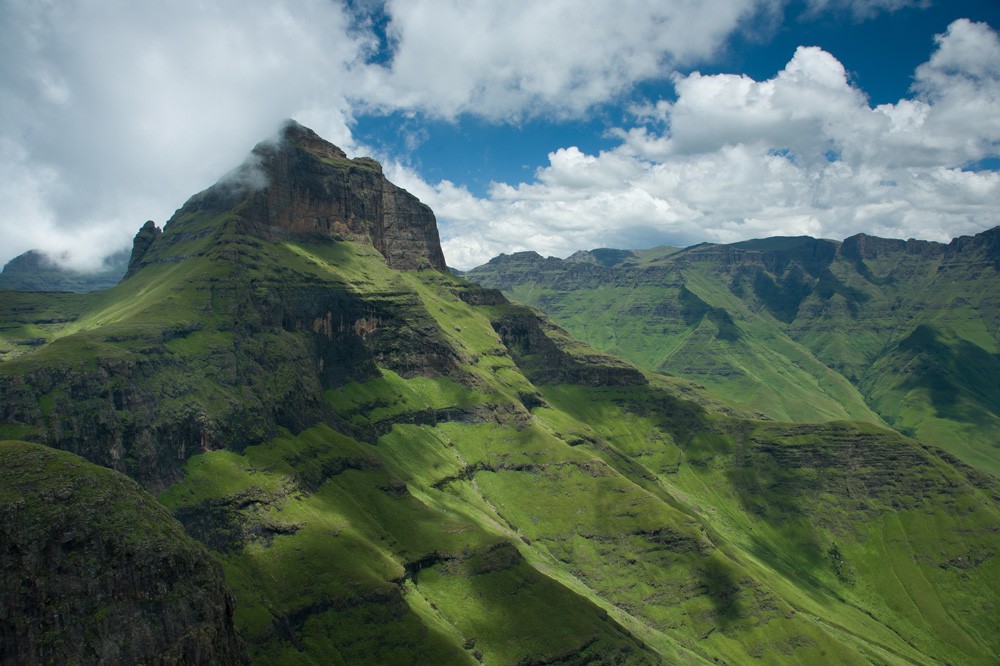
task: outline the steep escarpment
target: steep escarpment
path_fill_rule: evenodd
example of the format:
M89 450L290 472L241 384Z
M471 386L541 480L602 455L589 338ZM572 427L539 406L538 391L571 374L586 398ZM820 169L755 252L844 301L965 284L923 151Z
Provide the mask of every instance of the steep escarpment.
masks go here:
M503 255L468 273L470 278L538 308L586 342L646 367L689 378L752 410L775 419L801 421L855 419L888 424L903 433L924 439L983 469L998 473L995 441L1000 433L1000 399L990 378L997 372L1000 349L1000 241L1000 227L946 243L879 238L861 233L839 242L806 237L768 238L723 245L702 244L681 250L670 248L628 252L603 250L573 255L565 260L528 253Z
M259 144L245 164L211 188L191 198L160 230L151 220L137 233L126 280L105 295L53 302L52 307L7 298L0 304L5 322L14 319L0 349L13 363L0 368L0 416L8 435L42 442L123 472L155 490L179 479L181 464L194 453L221 448L241 448L274 436L282 428L296 432L320 422L341 428L338 418L323 399L324 390L375 375L375 362L405 375L455 373L458 358L426 313L414 309L414 296L387 283L383 289L358 288L330 279L324 267L355 256L348 244L394 268L445 270L431 209L385 179L378 164L368 158L352 159L308 129L289 122L277 140Z
M325 266L350 256L329 245L281 245L240 239L214 243L202 255L148 266L111 292L121 298L108 308L102 301L0 369L0 416L9 434L38 441L79 454L93 462L127 473L153 490L177 480L184 461L196 453L222 448L243 448L273 436L282 428L297 432L318 422L341 428L338 416L323 399L324 390L377 375L376 363L406 376L456 374L458 355L426 312L415 307L415 297L389 283L361 292L347 284L320 278ZM371 246L357 246L372 259L379 256ZM66 336L66 329L83 329Z
M873 260L882 255L902 252L929 257L939 256L947 250L946 246L940 243L911 239L907 240L882 238L861 233L850 237L844 240L840 250L841 255L850 259L856 259Z
M244 163L213 186L189 199L165 225L163 238L146 252L139 265L168 261L177 256L177 249L214 233L199 222L229 214L228 224L236 233L267 240L347 240L371 245L381 253L390 267L401 269L446 269L434 215L430 208L415 197L386 179L378 162L366 157L351 159L340 149L294 121L287 121L277 137L257 145Z
M233 627L234 603L219 566L199 544L186 535L178 523L133 481L68 454L35 444L0 441L0 625L0 663L54 663L247 664L246 649Z
M397 270L386 237L361 217L379 200L366 184L374 168L293 127L294 141L267 145L225 181L192 199L158 234L151 224L136 238L137 269L117 287L101 294L16 294L0 301L0 435L66 448L135 477L223 567L234 599L233 624L257 663L567 664L572 663L988 663L996 655L1000 525L993 480L920 443L872 424L789 424L756 420L691 381L643 370L582 343L538 312L442 270ZM603 310L590 323L618 317L613 334L634 329L645 346L668 326L681 326L713 352L687 361L735 373L744 359L714 352L765 348L762 322L780 322L753 289L757 273L782 285L811 285L825 269L847 285L825 242L786 239L729 252L738 279L724 300L707 288L714 276L690 252L594 253L569 261L514 256L525 268L541 261L567 281L590 280ZM43 503L89 498L90 485L61 470L51 492L4 478L0 496L25 499L17 520L53 524L70 549L21 563L32 578L50 585L78 552L85 590L126 547L96 551ZM136 518L111 530L141 550L180 529ZM943 343L921 332L900 349L923 359ZM161 616L128 616L138 636L159 635ZM330 167L354 189L326 207L312 203L337 191ZM191 573L194 600L211 594L214 579ZM268 193L274 174L300 172L303 181ZM73 631L103 630L106 611L99 609ZM661 281L672 256L690 259L666 287ZM773 374L819 361L802 352ZM886 279L888 266L870 264L873 278ZM616 283L619 268L631 271L628 285ZM656 316L633 320L651 302ZM166 570L188 571L177 556ZM59 598L79 604L70 587ZM130 586L119 597L136 601Z

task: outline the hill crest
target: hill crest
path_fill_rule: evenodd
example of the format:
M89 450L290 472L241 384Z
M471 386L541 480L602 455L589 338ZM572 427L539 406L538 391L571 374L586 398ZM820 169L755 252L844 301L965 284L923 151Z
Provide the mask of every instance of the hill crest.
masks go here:
M382 254L390 268L447 270L433 211L413 195L387 180L378 161L367 157L349 159L344 151L293 120L286 121L276 140L258 142L244 163L207 189L191 197L164 225L162 239L145 227L137 237L128 275L151 263L177 260L177 253L164 251L170 246L209 235L223 222L234 226L237 233L271 241L282 240L316 241L326 239L353 241L372 246Z

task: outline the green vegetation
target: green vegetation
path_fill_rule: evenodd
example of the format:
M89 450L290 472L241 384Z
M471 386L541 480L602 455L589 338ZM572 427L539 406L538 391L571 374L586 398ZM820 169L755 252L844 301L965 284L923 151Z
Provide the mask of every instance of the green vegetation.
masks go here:
M742 244L762 269L724 271L700 254L715 249L598 253L567 274L564 261L515 257L506 286L533 303L552 306L604 349L639 354L652 369L683 361L691 380L644 370L580 341L533 310L443 271L397 271L368 243L272 233L248 222L254 201L211 189L191 201L142 257L142 268L116 288L88 295L16 295L0 302L5 357L0 365L1 431L68 449L139 479L220 564L235 599L234 623L256 663L710 664L715 663L990 664L1000 651L1000 488L993 477L928 444L925 430L938 422L969 424L974 410L993 404L991 329L959 308L925 311L876 358L869 353L898 321L890 310L863 316L899 267L864 259L867 274L833 261L828 245L787 238L771 253L766 242ZM800 326L809 308L854 311L823 330ZM23 492L16 478L4 478L0 502ZM151 526L138 519L124 529L142 542ZM977 387L976 393L948 402L950 385ZM887 428L879 416L922 437L920 442ZM27 505L25 519L47 522L51 516ZM791 262L780 257L804 244L813 249ZM684 267L668 284L656 281L679 263ZM756 412L787 420L817 420L811 424L757 419ZM551 282L528 284L537 269ZM621 267L633 282L616 282Z
M649 369L687 378L754 413L781 421L814 422L849 419L882 424L942 448L967 463L996 475L1000 473L1000 396L995 378L1000 370L1000 303L995 296L999 277L993 249L995 230L946 245L855 237L842 244L802 237L756 240L725 246L703 245L683 250L664 248L640 252L597 250L561 260L525 253L500 257L468 274L484 286L501 288L512 298L540 309L581 340Z
M951 466L932 451L877 426L841 423L796 426L755 422L684 381L640 373L575 341L518 306L484 297L465 281L435 272L392 272L372 249L350 243L258 244L247 258L256 269L239 273L241 290L295 311L294 292L317 314L273 327L265 311L241 309L225 265L196 258L141 270L132 289L95 298L52 340L3 367L44 367L56 355L143 358L152 342L171 363L147 379L149 390L162 392L164 420L195 400L207 420L269 395L273 414L301 402L285 369L324 402L311 427L257 426L244 407L240 444L192 456L159 499L221 562L237 602L234 623L260 663L344 663L411 660L444 663L616 660L626 663L800 662L921 663L944 659L987 664L996 650L998 511L990 478ZM261 365L274 352L282 356L256 385L223 384L227 363ZM243 325L275 349L239 356ZM324 355L324 341L338 333L357 357ZM50 416L62 405L58 387L37 403ZM323 357L346 368L329 375L316 364ZM343 320L326 317L327 308L339 307ZM282 269L280 286L270 271Z

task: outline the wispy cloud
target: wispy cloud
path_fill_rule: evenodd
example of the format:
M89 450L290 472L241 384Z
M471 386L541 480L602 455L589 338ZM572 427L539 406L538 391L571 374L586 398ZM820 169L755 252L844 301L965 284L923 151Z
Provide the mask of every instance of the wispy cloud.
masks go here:
M816 16L829 11L848 11L854 18L859 20L869 18L881 12L893 12L908 8L926 8L931 4L931 0L807 0L807 14Z

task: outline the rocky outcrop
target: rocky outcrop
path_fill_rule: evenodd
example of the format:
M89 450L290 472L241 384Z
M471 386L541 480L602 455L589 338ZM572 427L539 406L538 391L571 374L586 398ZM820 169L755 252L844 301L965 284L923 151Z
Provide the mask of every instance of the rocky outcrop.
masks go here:
M861 233L845 239L840 247L840 254L849 259L856 259L873 260L883 255L900 252L927 257L931 257L943 254L948 247L936 242L911 239L907 240L882 238Z
M266 141L257 145L245 163L207 190L191 198L167 223L164 241L176 242L175 234L191 235L184 223L202 213L222 214L231 211L239 219L242 232L271 240L297 239L302 240L338 239L370 244L384 256L389 266L399 269L429 268L444 271L446 267L433 211L414 196L386 179L378 162L366 157L351 159L340 149L294 121L288 121L276 141Z
M533 250L509 254L502 254L492 259L487 263L463 274L469 279L487 286L502 290L511 289L517 285L542 279L554 289L568 289L597 287L620 275L621 271L605 266L596 261L579 261L580 252L565 260L554 257L544 258Z
M92 465L73 455L35 444L0 441L0 663L183 664L248 664L246 650L233 625L234 600L226 586L221 568L200 545L188 536L170 514L134 482L117 473Z
M948 246L949 252L957 254L973 255L983 263L991 265L996 271L1000 272L1000 226L999 226L972 236L963 236L953 239Z
M141 267L143 258L146 254L152 244L159 238L162 233L161 229L157 227L153 221L149 220L141 228L134 238L132 252L124 278L128 278L132 275Z
M611 267L618 266L631 261L634 261L637 257L635 253L631 251L606 248L600 248L588 251L580 250L566 258L566 261L578 263L587 263L596 264L607 267Z

